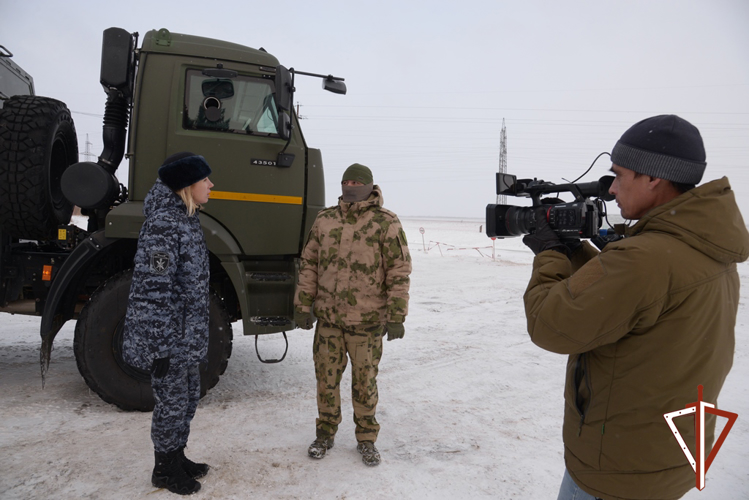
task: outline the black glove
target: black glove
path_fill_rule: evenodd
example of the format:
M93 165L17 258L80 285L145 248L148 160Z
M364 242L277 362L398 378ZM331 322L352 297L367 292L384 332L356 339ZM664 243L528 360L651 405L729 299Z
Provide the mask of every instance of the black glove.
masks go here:
M386 323L385 329L387 333L387 340L390 341L396 339L400 339L404 337L405 329L403 323Z
M565 236L561 241L568 249L567 255L570 256L577 250L581 247L582 243L580 239L575 237ZM559 198L552 197L554 198L545 198L540 200L544 207L545 211L543 217L547 219L548 209L549 205L563 204L566 202Z
M582 241L578 238L572 238L566 237L560 241L568 248L567 255L570 256L582 246Z
M568 257L572 255L575 251L581 247L583 243L579 238L575 238L566 236L560 241L568 248L566 253ZM557 198L544 198L541 202L547 210L546 205L559 205L560 203L564 203L564 200ZM544 212L544 218L546 218L546 214L549 212Z
M154 378L160 379L164 377L167 373L169 369L170 363L170 359L171 358L167 357L162 358L154 359L151 370L151 373Z
M298 327L303 329L308 330L312 329L314 320L311 312L307 312L307 313L295 311L294 314L294 321Z
M557 234L550 227L547 220L547 208L543 207L539 207L536 211L536 232L526 235L523 239L523 243L527 246L537 255L546 250L555 250L568 256L569 251L568 247L562 242Z
M590 241L597 246L599 250L603 250L606 245L610 243L616 242L625 237L624 235L612 234L608 234L606 235L597 235L593 237Z

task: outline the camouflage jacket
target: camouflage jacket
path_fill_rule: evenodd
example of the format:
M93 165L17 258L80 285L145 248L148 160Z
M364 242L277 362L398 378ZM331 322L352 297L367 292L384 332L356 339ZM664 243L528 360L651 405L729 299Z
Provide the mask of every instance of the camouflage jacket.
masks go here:
M328 323L352 327L364 327L392 322L404 322L408 309L411 261L405 234L397 215L383 208L383 199L380 187L375 185L373 192L367 200L354 203L343 202L340 198L337 206L321 210L312 227L302 254L298 285L295 296L295 307L298 312L309 312L312 305L316 317Z
M198 363L207 356L209 321L208 311L209 289L209 259L198 215L188 217L184 201L158 179L146 197L144 204L145 221L140 232L124 329L123 350L124 359L133 366L149 370L154 359L169 356L174 363Z

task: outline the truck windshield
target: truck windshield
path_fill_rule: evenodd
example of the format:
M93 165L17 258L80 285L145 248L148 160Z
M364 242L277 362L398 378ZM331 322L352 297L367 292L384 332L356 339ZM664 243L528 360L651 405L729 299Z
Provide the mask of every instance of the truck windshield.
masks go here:
M187 129L210 130L246 134L277 135L277 114L273 91L272 82L258 78L239 76L229 79L218 80L202 74L201 70L188 70L186 77L185 108L183 126Z

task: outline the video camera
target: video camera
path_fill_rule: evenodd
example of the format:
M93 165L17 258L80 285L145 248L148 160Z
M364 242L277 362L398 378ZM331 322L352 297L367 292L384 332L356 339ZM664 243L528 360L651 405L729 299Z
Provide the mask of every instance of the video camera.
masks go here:
M614 196L609 194L608 190L614 180L614 176L603 176L598 181L585 183L556 184L535 179L517 179L515 175L496 173L496 191L498 195L506 195L520 197L530 197L533 203L532 207L522 207L509 205L489 204L486 208L486 234L490 237L511 237L533 233L538 226L537 217L544 216L539 207L545 208L545 215L550 226L560 238L592 238L598 235L598 231L601 226L605 209L603 202L613 200ZM541 199L543 194L570 192L576 197L574 202L566 203L554 198Z

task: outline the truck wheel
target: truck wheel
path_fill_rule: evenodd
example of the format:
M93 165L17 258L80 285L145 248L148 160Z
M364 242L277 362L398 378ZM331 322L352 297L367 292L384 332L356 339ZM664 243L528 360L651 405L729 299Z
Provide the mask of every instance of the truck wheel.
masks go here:
M114 404L124 410L152 411L154 404L149 373L129 365L122 359L122 333L132 278L132 269L113 276L98 288L81 312L75 328L74 349L78 369L89 387L105 401ZM201 398L211 388L215 386L226 369L231 352L233 335L230 321L221 300L215 293L211 293L209 309L210 316L209 329L208 366L201 370Z
M72 118L66 105L58 100L36 96L14 96L4 102L4 106L0 113L0 229L15 237L27 239L48 239L54 237L58 225L69 223L73 206L62 194L60 183L63 172L70 165L78 161L78 151L77 138Z

